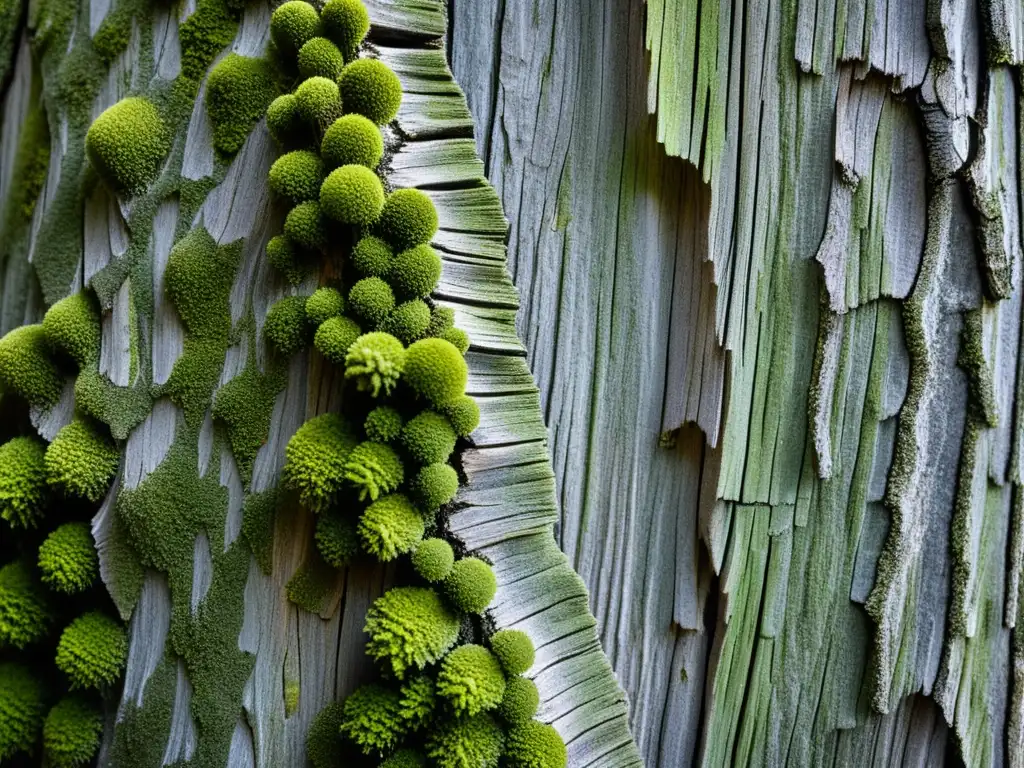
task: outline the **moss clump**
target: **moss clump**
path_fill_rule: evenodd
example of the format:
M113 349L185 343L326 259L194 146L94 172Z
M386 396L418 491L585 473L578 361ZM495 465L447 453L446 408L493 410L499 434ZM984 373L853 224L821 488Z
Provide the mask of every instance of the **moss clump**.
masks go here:
M72 594L84 591L94 584L99 576L99 565L97 552L88 524L79 522L72 522L60 526L48 536L40 547L38 561L43 582L58 592Z
M323 176L323 165L319 156L314 152L306 150L296 150L282 155L272 164L268 176L268 185L273 193L294 204L318 199Z
M321 212L319 202L315 201L307 201L296 206L288 213L284 225L284 233L293 242L305 248L312 250L322 250L327 244L327 223Z
M528 678L513 676L507 680L505 692L497 711L499 715L507 724L514 726L527 722L535 715L539 707L539 693L535 683Z
M405 380L417 395L425 399L437 408L443 408L453 403L464 393L468 380L468 367L463 357L455 347L445 340L436 338L427 338L415 342L407 349L407 361L405 371Z
M43 684L32 675L28 668L21 664L0 662L0 761L7 761L19 753L31 753L39 738L46 710L46 690Z
M269 240L266 247L267 258L272 267L281 273L290 284L297 285L303 281L312 271L312 267L298 250L291 239L283 235L276 235Z
M306 755L315 768L342 768L343 764L341 756L343 745L340 731L341 725L344 720L344 704L340 702L332 702L322 709L314 718L307 733L306 742Z
M378 406L370 411L364 423L364 431L368 439L380 443L392 443L400 436L402 427L404 422L400 413L394 408L387 406Z
M358 527L363 548L382 562L390 561L413 550L422 539L425 531L424 519L405 495L393 494L381 498L370 505L362 514Z
M436 306L432 309L431 316L431 320L426 335L442 337L448 330L454 326L454 311L450 307Z
M21 396L32 405L45 408L53 405L59 400L63 387L63 378L48 353L48 344L43 326L39 324L23 326L13 329L0 339L0 388Z
M44 458L48 483L67 495L82 497L92 502L98 501L104 496L117 469L120 457L116 444L89 422L80 419L76 419L60 430L47 449Z
M504 695L506 683L504 673L496 657L485 647L474 644L467 644L457 648L447 655L442 662L437 681L437 693L444 697L457 715L473 715L498 707Z
M444 591L449 600L461 611L472 614L482 613L494 598L497 588L497 582L493 570L486 562L474 557L467 557L456 562L444 583Z
M287 147L301 144L308 136L308 132L298 109L298 103L293 93L278 95L267 107L266 116L267 127L273 139L281 146Z
M47 445L33 437L24 436L15 438L0 446L0 516L14 528L33 528L42 516L49 497L49 488L46 482L45 454Z
M52 617L45 590L35 578L29 565L22 559L7 564L0 568L0 647L5 645L21 649L41 639L48 631Z
M254 462L260 447L265 444L269 433L272 412L277 394L285 388L286 378L282 371L270 370L265 374L260 372L256 365L250 362L245 369L218 390L211 411L213 418L227 427L231 448L243 480L246 484L251 477Z
M297 60L299 73L302 78L307 78L319 76L333 80L337 80L344 66L343 56L335 44L326 38L320 37L314 37L307 41L299 50Z
M177 310L189 335L198 338L213 338L226 340L231 326L229 295L239 263L240 253L238 247L218 247L210 234L202 227L191 231L171 249L165 273L165 291Z
M490 641L490 647L501 663L506 673L511 676L524 674L534 663L535 655L534 646L529 636L521 630L505 629L493 634Z
M464 768L469 765L478 768L497 768L504 749L505 737L502 729L489 714L483 713L472 717L460 718L446 718L428 734L426 742L426 754L436 768Z
M345 362L345 379L355 379L358 389L369 393L374 397L378 397L381 393L390 394L396 385L401 375L405 361L405 350L397 339L390 335L382 332L372 332L361 336L349 347Z
M377 126L361 115L349 114L338 119L326 130L321 145L321 153L327 166L332 168L348 165L360 165L374 170L382 160L384 149L383 137Z
M328 413L313 418L303 424L290 439L285 449L285 463L282 469L282 482L284 486L299 493L301 504L315 512L324 511L331 503L343 480L344 465L351 451L359 442L350 425L340 415Z
M376 600L368 612L364 629L369 636L367 652L371 657L386 664L397 678L402 679L411 668L420 669L439 660L457 642L460 623L458 617L451 612L434 590L420 587L396 587Z
M356 322L347 316L330 317L318 327L314 339L314 347L329 361L338 365L343 365L349 350L354 342L361 336L362 330Z
M404 479L404 469L401 461L396 452L386 444L368 441L358 445L350 454L344 468L344 479L358 489L360 502L369 499L375 501L382 495L396 491Z
M450 544L442 538L429 538L422 541L416 548L411 558L413 566L418 574L428 582L436 583L443 582L451 571L454 561L454 553Z
M536 721L530 720L509 730L505 757L507 765L511 768L567 768L567 749L561 737L553 726Z
M352 522L338 514L329 511L318 516L315 534L315 541L319 552L326 562L333 567L341 568L349 564L358 554L360 550L358 533L355 526Z
M424 411L409 421L402 430L401 443L406 450L418 464L428 465L446 462L454 449L456 441L455 433L446 417L431 411Z
M430 310L426 303L419 299L415 299L398 305L385 319L382 325L382 329L397 337L405 344L409 344L421 338L429 325L430 317Z
M324 215L342 224L355 225L366 225L375 221L379 216L384 204L384 192L380 180L373 171L361 165L346 165L332 170L323 183L320 190L320 205Z
M367 277L356 282L349 291L348 304L350 308L358 317L371 326L375 326L382 322L393 309L395 305L395 298L390 286L382 279L375 277Z
M461 354L465 355L470 346L470 340L468 335L464 330L454 327L446 330L440 336L445 340L453 344Z
M265 319L263 331L265 337L279 353L289 356L300 350L307 344L308 334L308 326L305 309L307 296L288 296L277 301L270 308Z
M422 753L413 749L405 748L396 751L389 757L380 764L380 768L426 768L426 758Z
M342 315L345 309L344 299L340 292L331 287L320 287L306 301L305 309L308 322L314 327L318 328L330 318Z
M353 265L359 273L366 277L373 277L384 278L390 273L394 259L394 253L390 246L383 240L374 236L366 236L359 240L353 249L351 259Z
M437 699L434 679L428 674L420 674L405 681L400 688L400 701L399 714L409 731L417 731L429 724L436 707Z
M367 755L389 751L401 740L405 733L405 728L399 714L400 695L395 691L376 684L369 684L356 689L345 701L340 732Z
M213 128L212 141L215 149L226 155L232 155L240 149L254 126L263 115L278 93L278 84L273 66L267 60L230 53L213 67L207 79L206 104Z
M362 115L377 125L383 125L392 121L396 116L402 101L402 90L400 81L393 71L379 60L366 58L353 61L344 68L339 81L342 97L348 111Z
M421 298L430 295L438 284L442 269L442 262L435 250L425 243L399 252L395 258L388 279L398 294L409 298Z
M384 239L396 250L403 251L425 243L429 243L437 231L438 225L437 213L431 199L423 192L416 189L399 189L387 197L377 227Z
M411 484L412 493L418 504L423 511L433 512L443 505L454 499L459 487L458 473L451 466L445 463L435 463L423 467L414 478Z
M45 314L42 325L47 340L51 347L67 354L81 366L90 362L99 356L101 339L100 311L95 301L89 294L82 292L67 297L55 303Z
M309 125L323 131L328 126L342 113L342 104L338 85L334 80L323 77L315 76L303 81L294 92L298 114Z
M183 82L179 81L191 100L200 80L216 57L235 37L242 8L236 0L197 0L196 9L179 27Z
M325 34L332 39L347 59L351 59L368 32L370 27L369 15L361 0L328 0L324 5L321 12L322 26Z
M129 97L118 102L101 113L91 125L86 136L86 151L91 164L115 190L123 192L140 192L157 176L163 160L170 148L170 139L166 128L155 106L149 100L139 97Z
M57 703L50 711L43 724L43 743L48 765L54 768L78 768L89 763L98 750L103 729L103 714L97 707L78 697L66 697Z
M128 643L124 627L118 622L99 612L89 612L75 619L63 632L57 647L56 663L58 668L68 676L72 689L85 688L104 688L116 682L126 664Z
M458 436L467 437L478 427L480 419L480 411L475 399L467 395L461 395L446 406L444 410Z
M295 56L305 43L317 35L320 27L320 18L315 6L301 0L289 0L274 10L271 18L270 33L272 40L280 52L287 56Z

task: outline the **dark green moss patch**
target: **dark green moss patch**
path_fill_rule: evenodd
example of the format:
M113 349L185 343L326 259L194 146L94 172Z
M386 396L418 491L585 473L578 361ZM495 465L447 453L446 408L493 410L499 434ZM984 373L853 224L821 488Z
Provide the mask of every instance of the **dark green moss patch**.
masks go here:
M246 495L243 505L242 533L249 545L259 567L264 574L270 575L272 571L273 555L273 536L280 491L276 488L272 488L260 493Z
M212 411L213 418L226 425L232 451L245 485L251 480L253 464L258 450L266 441L269 431L274 402L278 393L284 389L286 382L285 370L275 367L266 374L260 372L252 360L241 373L218 390Z

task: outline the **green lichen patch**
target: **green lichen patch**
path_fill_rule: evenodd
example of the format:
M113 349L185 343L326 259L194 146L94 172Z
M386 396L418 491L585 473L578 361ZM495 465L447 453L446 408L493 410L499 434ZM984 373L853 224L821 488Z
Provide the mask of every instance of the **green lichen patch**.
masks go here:
M226 426L230 443L243 483L247 484L251 478L253 465L259 448L265 443L269 433L271 417L276 396L286 386L286 378L282 370L272 370L262 374L251 361L241 373L218 390L212 408L212 417Z
M247 495L243 503L242 534L245 538L262 572L267 575L271 575L273 560L273 536L279 499L279 492L277 488L272 488L262 492Z
M94 361L90 366L81 369L75 381L75 404L80 411L105 424L109 427L112 436L117 440L125 440L133 429L142 422L152 409L153 397L148 386L141 379L129 387L121 387L115 384L99 371L98 363Z

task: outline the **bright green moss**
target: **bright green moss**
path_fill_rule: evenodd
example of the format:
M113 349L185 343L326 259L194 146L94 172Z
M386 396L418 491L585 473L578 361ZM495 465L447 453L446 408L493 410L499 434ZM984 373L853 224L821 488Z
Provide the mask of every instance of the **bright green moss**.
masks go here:
M426 758L422 753L413 749L405 748L396 751L389 757L380 764L380 768L426 768Z
M328 0L324 5L321 12L322 26L325 34L332 39L347 59L351 59L368 32L370 27L369 15L361 0Z
M283 235L276 235L269 240L266 247L266 254L270 265L280 272L291 285L299 285L312 271L312 267L298 250L291 239Z
M299 73L302 78L307 78L319 76L333 80L337 80L344 65L343 56L335 44L326 38L320 37L314 37L307 41L299 50L297 60Z
M286 56L295 56L305 43L317 35L320 27L319 14L314 6L301 0L289 0L274 10L271 18L270 33L272 40L280 52Z
M315 717L308 730L306 740L306 753L309 760L315 768L344 768L343 747L340 729L344 719L344 702L332 702L322 709Z
M396 491L404 479L404 469L401 461L396 452L386 444L367 441L358 445L349 455L344 468L344 479L359 491L359 501L371 500L375 501L382 495Z
M454 326L454 310L449 307L436 306L432 309L431 316L431 320L426 335L442 337L448 330Z
M63 378L48 353L48 345L43 326L39 324L23 326L13 329L0 339L0 389L18 394L33 405L46 408L53 405L59 400L63 387Z
M210 338L227 339L231 326L229 297L240 260L240 249L236 246L219 247L208 232L201 227L191 231L174 245L169 256L165 274L165 292L179 313L188 333L197 338Z
M433 203L425 193L416 189L399 189L387 197L377 227L383 238L397 251L406 250L431 241L438 228L438 217Z
M384 205L384 192L380 180L374 172L362 165L345 165L330 172L320 188L320 204L324 215L342 224L355 225L367 225L377 220Z
M405 350L397 339L390 335L382 332L372 332L361 336L349 347L345 362L345 379L354 379L359 390L368 392L374 397L378 397L381 393L390 394L396 385L402 372L405 361Z
M105 688L117 682L126 662L128 645L126 631L120 623L99 612L89 612L75 619L63 632L57 647L56 663L58 668L68 676L72 689L85 688Z
M55 303L46 313L43 320L43 329L47 339L52 348L64 352L81 365L85 364L98 357L100 350L101 330L99 308L94 298L84 292L71 295Z
M385 663L397 678L403 679L409 669L420 669L436 662L454 645L458 638L460 623L459 618L450 611L434 590L420 587L396 587L376 600L368 611L364 630L369 636L367 652L372 658Z
M427 244L422 244L398 253L394 260L388 280L398 295L411 298L421 298L430 295L438 284L442 270L442 262L436 251Z
M479 426L480 416L479 407L475 399L467 395L461 395L446 406L444 410L458 436L467 437Z
M103 729L104 716L99 708L76 696L61 699L50 711L43 724L43 744L48 766L55 768L78 768L89 763L98 750Z
M279 498L279 489L275 487L262 492L249 494L245 498L243 504L242 534L248 544L259 567L264 574L271 575L273 565L273 534Z
M342 114L342 104L338 85L334 80L323 77L315 76L303 81L294 92L297 110L301 118L309 125L320 130L324 130L336 119Z
M411 487L413 495L421 509L431 513L454 498L458 490L459 480L456 471L449 465L445 463L435 463L423 467L412 480Z
M530 679L518 676L508 678L504 695L497 711L500 717L512 727L528 721L535 715L539 707L539 693L535 683Z
M306 301L305 309L308 320L311 326L318 328L329 319L343 314L345 309L344 299L339 291L331 287L320 287Z
M287 153L278 158L271 167L268 176L268 184L272 192L294 204L318 199L323 176L323 164L318 154L307 150L297 150Z
M388 406L378 406L370 411L364 423L364 431L368 439L382 443L392 443L399 437L404 422L400 413L395 409Z
M341 568L350 564L360 551L359 539L356 527L352 522L339 514L329 511L318 516L315 534L315 540L319 552L326 562L334 568Z
M436 583L443 582L450 573L454 562L454 553L450 544L442 538L429 538L423 540L416 548L411 557L413 567L422 578L429 582Z
M505 757L508 768L567 768L567 749L561 737L552 725L530 720L509 730L507 737L507 744Z
M309 133L298 110L298 105L294 94L288 93L276 97L268 106L266 114L267 127L273 139L281 146L286 147L303 144Z
M263 328L263 334L278 352L286 356L290 356L304 347L308 342L308 325L305 308L307 296L287 296L274 303L268 311Z
M330 317L318 327L314 339L314 347L329 361L337 365L343 365L349 350L354 342L361 336L362 330L356 322L347 316Z
M377 126L361 115L349 114L338 119L326 130L321 145L321 151L325 164L330 168L348 165L361 165L374 170L382 160L384 149L383 137Z
M19 753L29 753L33 750L43 726L47 696L45 686L35 678L28 668L19 663L0 663L0 760L5 762Z
M256 365L250 362L243 371L218 390L212 408L212 417L227 427L231 448L244 483L250 480L255 459L260 447L265 444L269 433L272 413L277 394L283 390L286 384L286 378L281 371L271 370L262 374Z
M472 614L483 613L496 594L497 586L496 578L490 565L476 557L467 557L456 562L444 583L444 591L446 596L458 610Z
M402 100L402 90L400 81L393 71L379 60L366 58L353 61L344 68L339 81L342 97L348 112L362 115L377 125L383 125L392 121L397 114Z
M40 547L38 561L43 582L58 592L73 594L86 590L95 583L99 576L99 565L97 552L88 524L81 522L72 522L60 526L47 537Z
M474 644L466 644L455 649L446 656L442 662L437 681L437 693L445 699L457 715L473 715L496 708L500 704L505 691L505 677L497 658L485 647Z
M415 342L408 347L404 379L417 395L425 399L436 407L443 408L452 403L464 393L468 379L468 367L463 357L451 343L439 338L427 338Z
M206 104L212 125L212 141L215 149L226 155L232 155L240 149L254 126L263 115L278 93L277 77L271 63L264 59L246 57L230 52L213 67L207 79Z
M469 766L476 768L498 768L504 748L505 737L502 729L489 714L483 713L473 717L461 718L445 718L427 734L426 753L436 768L465 768Z
M35 527L44 512L49 496L49 488L46 482L45 460L46 444L33 437L24 436L15 438L0 446L0 516L16 529Z
M315 201L307 201L296 206L288 213L284 225L284 234L295 243L311 250L322 250L327 244L327 223L321 212L319 202Z
M508 675L522 675L533 665L535 656L534 646L529 636L521 630L504 629L493 634L490 641L491 649L497 657Z
M395 298L390 286L383 280L377 277L367 277L356 282L350 290L348 298L349 309L368 325L375 326L382 322L393 309L395 305Z
M391 561L401 555L412 551L423 538L425 527L423 517L407 497L401 494L392 494L378 499L365 510L360 518L358 530L364 550L383 562Z
M409 731L417 731L428 725L435 711L437 702L435 681L429 674L420 674L405 681L400 688L399 716Z
M321 512L329 506L343 481L344 465L350 453L359 441L349 424L340 415L328 413L313 418L303 424L290 439L285 451L285 463L282 469L282 482L285 487L298 492L303 505L315 512Z
M46 635L52 620L52 616L45 590L35 577L29 564L23 560L17 560L0 567L0 647L9 646L20 649L38 641Z
M170 146L168 132L155 106L149 100L139 97L129 97L118 102L99 115L89 128L86 137L86 151L92 165L118 192L141 192L157 175Z
M106 493L119 464L120 454L115 443L91 422L75 419L60 430L47 448L44 459L48 483L66 495L81 497L93 502L99 501Z
M460 328L452 327L443 332L440 337L452 343L464 356L468 350L470 345L470 340L468 334Z
M366 755L378 754L393 749L405 734L405 727L399 715L399 694L395 691L376 684L368 684L356 689L345 701L340 732Z
M405 344L409 344L422 337L425 333L430 321L430 310L426 303L419 299L415 299L398 305L385 319L382 324L382 329L397 337Z
M365 277L373 277L384 278L390 273L394 258L394 252L386 242L374 236L366 236L359 240L353 249L351 259L353 265L359 273Z
M404 426L401 437L401 444L418 464L428 465L446 462L454 449L456 440L455 432L447 418L432 411L424 411L413 418Z

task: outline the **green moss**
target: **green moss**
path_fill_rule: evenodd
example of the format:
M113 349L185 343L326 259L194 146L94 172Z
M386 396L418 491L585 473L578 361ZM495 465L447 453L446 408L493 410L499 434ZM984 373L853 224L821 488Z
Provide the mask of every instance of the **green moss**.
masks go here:
M411 558L413 567L422 578L429 582L436 583L443 582L451 571L454 561L454 553L450 544L442 538L429 538L423 540L416 548Z
M331 603L331 596L338 588L338 571L321 557L318 550L313 550L288 582L286 589L289 600L307 612L322 615L328 610Z
M429 243L437 231L438 225L437 213L431 199L423 192L416 189L399 189L388 196L377 225L382 237L397 251L403 251L425 243Z
M402 679L410 669L420 669L439 660L457 642L460 623L458 617L450 611L434 590L420 587L396 587L376 600L368 611L364 631L370 636L366 652L374 659L384 662L397 678Z
M306 755L315 768L344 768L343 745L340 729L344 718L344 704L340 702L332 702L322 709L314 718L307 733L306 742Z
M123 0L113 4L104 18L92 39L93 45L101 60L108 65L113 64L117 57L128 48L131 36L132 24L133 17L145 10L143 0Z
M46 688L24 665L7 662L0 664L0 760L7 761L19 753L31 753L39 738L46 710Z
M458 436L467 437L478 427L480 419L480 411L475 399L467 395L461 395L446 406L444 412L448 417Z
M149 100L139 97L129 97L118 102L100 114L89 128L86 138L86 151L92 165L117 191L133 193L142 191L155 178L171 146L168 131L155 106Z
M342 114L342 104L338 85L334 80L323 77L315 76L303 81L294 92L297 110L301 118L310 126L320 131L324 130L336 119Z
M463 357L451 343L439 338L428 338L417 341L408 347L404 379L416 394L425 399L436 407L442 408L453 403L464 393L468 379L468 367Z
M435 711L437 703L436 686L433 678L427 674L420 674L405 681L400 688L399 716L409 730L414 732L422 729L429 724Z
M327 243L327 222L321 212L319 202L315 201L307 201L296 206L288 213L284 226L284 233L292 241L300 246L312 250L323 250Z
M282 234L273 236L267 243L266 252L268 262L285 277L290 284L297 285L303 281L313 270L313 266L297 248L291 239Z
M262 492L247 495L243 503L242 534L245 538L261 571L268 576L272 573L273 555L273 535L278 502L278 489L274 487Z
M269 434L272 412L277 395L286 387L286 378L282 371L268 369L268 373L262 373L251 360L244 370L218 390L212 408L212 417L227 427L232 452L244 484L248 484L251 478L253 465L259 448L264 445Z
M165 290L182 319L188 334L196 338L213 339L227 339L231 329L229 296L240 261L241 249L237 244L218 247L211 235L202 227L193 230L175 244L170 253L165 273Z
M43 745L48 765L54 768L78 768L89 763L99 749L104 721L103 714L98 707L79 697L66 697L58 702L50 711L43 724Z
M432 309L431 316L431 321L426 334L428 336L434 336L441 337L450 329L454 326L454 311L450 307L436 306Z
M426 739L426 754L436 768L464 768L469 765L478 768L497 768L503 752L505 739L503 730L490 715L483 713L473 717L463 718L447 718L438 723L437 727L431 730Z
M349 350L354 342L360 337L362 331L357 323L350 318L342 316L328 318L318 327L314 339L314 346L328 361L337 365L343 365Z
M358 272L365 277L373 277L384 278L390 273L394 258L394 253L390 246L383 240L374 236L366 236L359 240L353 248L351 259L353 265Z
M321 151L325 164L330 168L348 165L361 165L374 170L382 160L384 149L383 137L377 126L361 115L349 114L338 119L326 130L321 145Z
M11 646L19 650L42 639L48 631L53 618L45 589L36 579L29 564L23 560L17 560L0 567L0 646Z
M38 562L43 582L56 591L69 594L85 591L99 579L99 563L94 541L88 524L81 522L64 523L50 534L39 548Z
M375 221L379 216L384 204L384 192L380 180L374 172L362 165L345 165L330 172L320 188L320 205L324 215L339 223L351 225L368 225Z
M307 296L287 296L275 302L268 311L263 328L264 336L281 355L290 356L308 344L308 325L306 317L305 307Z
M282 483L285 487L298 492L302 504L315 512L324 511L331 503L342 484L345 463L350 453L359 441L350 425L340 415L327 413L313 418L303 424L290 439L285 451L285 463L282 469Z
M186 422L191 426L196 426L201 422L210 403L220 377L226 355L227 343L226 339L197 339L186 337L183 347L183 353L176 362L168 379L163 386L154 388L154 396L166 395L184 411Z
M31 104L23 122L18 137L18 144L11 176L12 182L4 214L4 233L6 238L14 238L16 229L25 228L29 226L48 171L50 154L50 135L42 100L38 99Z
M471 614L482 613L494 598L497 588L497 582L493 570L486 562L474 557L467 557L456 562L444 583L444 592L446 596L458 610Z
M45 408L52 406L59 400L63 387L63 378L48 353L48 345L43 327L39 324L22 326L12 330L0 339L0 389L18 394L33 405Z
M0 516L10 524L13 529L35 527L43 514L50 495L46 479L45 454L46 444L33 437L23 436L14 438L0 446Z
M423 336L428 328L430 320L430 310L426 303L419 299L415 299L398 305L385 319L382 324L382 329L397 337L405 344L410 344Z
M505 758L509 768L566 768L568 758L566 746L557 731L550 725L532 720L512 728L508 733Z
M114 731L110 762L112 766L131 765L140 768L161 768L166 744L166 738L154 738L154 734L169 734L177 686L177 660L166 650L144 688L141 707L136 705L134 700L126 701L119 715L119 721Z
M413 495L422 510L432 513L440 507L455 498L459 485L458 475L452 467L445 463L435 463L423 467L412 480L411 489Z
M343 56L335 44L328 39L321 37L314 37L303 44L298 53L297 60L299 73L302 78L307 78L319 76L334 80L338 78L344 65Z
M276 97L267 108L266 118L268 129L273 139L282 147L300 146L307 143L310 138L310 133L299 114L297 100L293 94L289 93Z
M396 385L403 370L405 359L405 351L400 342L388 334L380 332L372 332L361 336L349 347L345 363L345 379L354 379L359 391L369 392L373 397L378 397L382 392L388 396Z
M268 183L272 192L294 204L306 201L318 199L323 176L323 165L319 156L314 152L306 150L296 150L282 155L271 166L268 177Z
M442 270L442 262L435 250L425 243L399 252L394 260L388 280L398 295L410 298L421 298L430 295L438 284Z
M213 67L207 79L206 104L212 125L212 142L216 150L226 155L233 155L241 148L252 129L278 94L278 83L274 68L270 62L263 59L246 57L230 52Z
M46 313L43 320L43 330L51 347L65 353L81 365L86 364L99 356L101 333L99 308L94 298L86 293L77 293L63 299L54 304Z
M432 411L424 411L413 418L404 426L401 437L401 443L412 458L419 464L428 465L446 462L454 449L456 441L456 435L447 418Z
M505 692L505 677L498 659L485 647L473 644L467 644L457 648L447 655L442 662L437 681L437 693L445 699L456 714L473 716L483 711L494 709L500 704Z
M277 48L286 56L295 56L304 44L318 33L320 26L319 14L314 6L301 0L288 0L274 10L271 18L270 35Z
M342 98L347 111L362 115L377 125L383 125L392 121L396 116L402 100L402 89L398 77L382 61L366 58L353 61L346 66L339 79Z
M403 748L395 752L380 764L380 768L426 768L426 757L420 752L413 749Z
M379 561L387 562L412 551L423 538L425 527L423 517L404 494L392 494L383 497L369 505L360 518L358 530L364 550L376 557Z
M320 287L306 301L305 311L309 322L313 327L318 328L329 319L343 314L345 309L344 298L339 291L331 287Z
M504 629L493 634L490 641L491 649L497 657L508 675L522 675L534 664L535 652L533 643L527 634L520 630Z
M87 688L97 688L104 689L114 684L119 678L127 660L128 641L125 629L121 623L99 612L89 612L75 619L63 632L57 647L56 666L69 678L72 689Z
M315 534L315 539L318 550L326 563L335 568L341 568L350 564L360 551L359 539L356 527L351 521L339 514L331 511L327 511L318 516Z
M129 387L118 387L99 371L98 360L86 367L81 369L75 381L75 405L83 413L107 425L113 437L118 440L125 440L132 430L145 419L151 410L153 399L150 387L141 381Z
M350 454L344 466L344 479L358 490L360 502L368 499L375 501L381 495L395 491L404 480L404 471L402 463L395 451L386 444L368 441L358 445Z
M368 33L370 26L369 15L361 0L327 0L321 11L321 21L324 33L337 45L347 59L353 58L360 44Z
M470 340L468 335L464 330L454 327L448 329L441 334L440 337L452 343L464 356L470 347Z
M402 427L404 423L401 414L394 408L387 406L378 406L370 411L364 423L364 431L368 439L382 443L392 443L400 437Z
M513 676L508 679L504 695L497 711L500 717L512 727L526 722L533 718L539 707L539 693L535 683L528 678Z
M367 755L377 754L391 750L398 744L405 733L405 726L399 715L400 696L397 692L376 684L367 684L357 689L344 701L343 718L340 728L341 733Z
M120 453L115 443L92 423L79 419L75 419L59 431L46 450L44 461L47 473L47 483L66 495L81 497L93 502L99 501L106 493L119 464Z
M351 311L367 324L371 326L375 326L382 322L393 309L395 305L395 298L390 286L382 279L375 277L367 277L356 282L350 290L348 297L348 305Z

